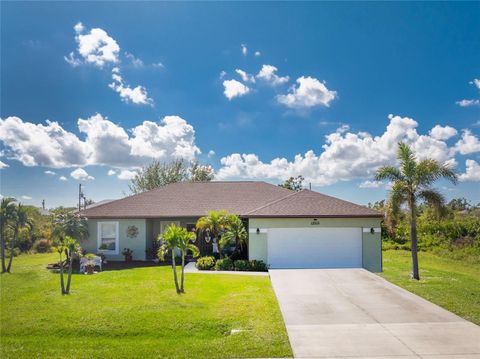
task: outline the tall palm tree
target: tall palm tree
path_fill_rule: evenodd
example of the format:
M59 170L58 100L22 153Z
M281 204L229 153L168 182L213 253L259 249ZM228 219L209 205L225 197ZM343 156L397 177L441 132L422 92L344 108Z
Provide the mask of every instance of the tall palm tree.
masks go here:
M12 221L11 226L13 231L13 235L12 239L10 243L10 256L8 265L6 269L7 272L10 272L13 258L14 254L14 246L20 229L26 227L32 230L33 226L33 222L31 218L29 218L28 213L25 207L21 204L20 202L16 208L16 213L15 217Z
M387 166L381 167L377 172L375 178L377 181L386 180L393 182L389 199L389 205L393 214L398 213L402 205L406 204L408 208L410 218L411 236L412 278L420 280L418 264L416 223L417 215L417 206L419 201L423 201L434 208L441 208L444 204L444 198L442 194L435 189L431 187L435 181L442 178L446 179L455 184L457 181L457 175L449 166L432 159L417 160L410 147L406 143L398 143L397 158L399 162L399 167Z
M247 241L248 236L242 221L238 216L232 214L228 216L228 223L225 231L220 240L222 248L226 245L230 243L234 243L237 251L243 251L243 248Z
M220 242L220 238L228 224L228 218L230 214L225 210L221 210L217 211L209 211L207 215L203 217L199 218L196 224L196 228L202 230L209 230L211 234L217 241L220 258L223 258L222 247Z
M7 272L7 267L5 262L6 236L6 229L10 227L11 223L15 221L17 215L16 210L16 199L11 197L2 198L0 205L0 254L2 265L2 273Z

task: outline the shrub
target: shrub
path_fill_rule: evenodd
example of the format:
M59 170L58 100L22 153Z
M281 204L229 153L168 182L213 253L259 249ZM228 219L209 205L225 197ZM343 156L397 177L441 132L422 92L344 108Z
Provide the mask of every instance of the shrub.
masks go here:
M236 271L249 271L251 270L251 266L249 261L247 260L237 260L235 261L234 262L234 267Z
M252 271L256 271L263 272L268 271L268 267L266 263L260 260L251 260L250 263L250 270Z
M229 271L234 269L233 261L229 258L223 258L225 259L220 259L216 262L215 266L215 270L220 271Z
M196 268L200 270L211 270L215 265L215 258L212 256L206 256L198 259L196 263Z
M52 243L50 240L46 239L40 239L34 242L32 249L37 253L46 253L51 252L52 248Z

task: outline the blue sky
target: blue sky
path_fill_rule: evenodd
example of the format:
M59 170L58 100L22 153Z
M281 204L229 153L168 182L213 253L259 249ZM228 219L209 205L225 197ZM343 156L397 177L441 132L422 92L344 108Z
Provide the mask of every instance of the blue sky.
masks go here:
M291 175L303 174L316 190L362 204L385 198L389 185L372 182L377 166L394 163L395 144L400 140L410 143L420 158L428 156L455 165L462 181L455 187L442 182L438 184L447 198L463 196L480 203L480 8L480 3L140 3L27 3L1 2L1 22L1 183L0 194L15 196L24 202L39 205L44 198L49 206L75 204L78 183L84 183L86 195L95 200L120 197L128 192L128 179L138 167L156 158L166 162L177 157L196 158L213 166L219 179L255 179L278 183Z

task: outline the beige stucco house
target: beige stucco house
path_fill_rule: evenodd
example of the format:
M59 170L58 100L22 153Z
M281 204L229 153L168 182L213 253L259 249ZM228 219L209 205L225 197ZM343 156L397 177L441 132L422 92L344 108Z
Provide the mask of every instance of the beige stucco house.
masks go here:
M172 184L154 190L88 208L81 213L88 219L90 238L81 245L88 251L96 253L103 252L109 260L123 260L122 249L131 248L135 260L153 259L156 238L171 222L194 231L196 220L211 210L225 209L242 217L249 233L248 246L248 258L262 260L273 268L349 268L362 267L372 271L382 271L380 213L366 207L308 190L296 192L263 182L245 181L213 182L184 182ZM204 253L212 250L213 239L197 236L196 243Z

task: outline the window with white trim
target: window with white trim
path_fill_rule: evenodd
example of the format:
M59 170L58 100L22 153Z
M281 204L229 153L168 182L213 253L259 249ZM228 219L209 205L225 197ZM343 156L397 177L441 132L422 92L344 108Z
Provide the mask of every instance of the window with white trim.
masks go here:
M113 252L118 253L118 222L98 222L98 248L103 251Z

